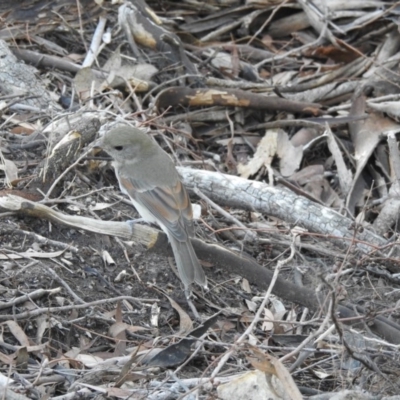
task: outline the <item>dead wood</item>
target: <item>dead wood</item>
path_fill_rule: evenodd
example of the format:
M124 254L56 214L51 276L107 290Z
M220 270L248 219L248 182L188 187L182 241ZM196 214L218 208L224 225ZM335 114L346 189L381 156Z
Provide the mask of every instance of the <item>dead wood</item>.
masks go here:
M18 62L16 57L12 53L4 41L0 39L0 91L2 95L17 96L21 99L21 103L41 109L47 110L51 108L60 110L60 106L53 101L48 93L43 86L42 82L36 77L34 68L21 62Z
M346 251L350 249L356 249L365 254L380 254L380 249L388 246L387 250L395 262L398 252L395 243L392 248L386 240L365 227L358 227L353 220L342 215L331 209L310 200L302 196L298 196L286 188L269 186L260 182L249 181L238 177L207 171L203 171L185 168L179 168L185 184L189 188L196 188L220 204L231 207L260 212L286 221L291 224L295 224L305 228L310 232L319 233ZM398 262L387 264L388 269L396 273L400 271Z
M213 89L209 88L201 89L193 89L185 87L178 87L166 89L159 94L156 101L157 108L162 109L179 106L184 107L217 106L225 106L247 108L268 111L281 111L319 115L321 106L319 104L298 102L289 100L275 96L265 96L235 89Z

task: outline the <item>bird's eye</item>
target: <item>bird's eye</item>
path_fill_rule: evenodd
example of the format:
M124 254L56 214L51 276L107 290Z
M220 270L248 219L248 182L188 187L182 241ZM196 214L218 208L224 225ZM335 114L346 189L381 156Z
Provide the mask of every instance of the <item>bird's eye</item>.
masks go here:
M114 149L118 151L119 151L123 150L123 146L115 146Z

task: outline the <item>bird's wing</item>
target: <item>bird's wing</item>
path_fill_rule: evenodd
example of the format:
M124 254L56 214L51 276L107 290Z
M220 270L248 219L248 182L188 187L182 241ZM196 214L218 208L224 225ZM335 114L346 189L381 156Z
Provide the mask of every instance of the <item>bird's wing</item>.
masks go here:
M192 220L193 214L190 199L185 188L179 180L172 186L143 187L143 183L141 184L130 178L120 177L119 178L120 183L124 188L126 192L130 197L148 210L157 220L161 224L179 241L186 241L188 237L192 235Z

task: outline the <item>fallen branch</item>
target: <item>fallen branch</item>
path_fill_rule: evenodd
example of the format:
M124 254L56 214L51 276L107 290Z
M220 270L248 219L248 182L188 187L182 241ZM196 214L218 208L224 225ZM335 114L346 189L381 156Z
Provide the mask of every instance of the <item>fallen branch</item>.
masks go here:
M172 87L164 90L159 94L156 100L156 107L159 109L164 109L175 106L188 107L215 106L227 106L245 108L268 111L283 111L295 113L305 113L315 115L320 115L321 104L306 102L300 102L292 100L288 100L277 96L267 96L238 89L216 89L210 88L194 89L187 87Z
M178 168L184 183L188 189L198 189L221 206L227 206L245 210L258 212L278 218L290 224L300 226L311 232L323 235L333 242L342 249L346 250L351 247L365 254L378 252L388 244L387 240L365 228L364 226L360 227L352 220L329 208L297 195L283 187L273 187L261 182L241 178L216 172L186 168ZM388 263L387 268L392 272L396 273L400 272L400 266L395 263ZM392 249L391 259L400 260L400 249ZM393 246L398 246L394 242Z

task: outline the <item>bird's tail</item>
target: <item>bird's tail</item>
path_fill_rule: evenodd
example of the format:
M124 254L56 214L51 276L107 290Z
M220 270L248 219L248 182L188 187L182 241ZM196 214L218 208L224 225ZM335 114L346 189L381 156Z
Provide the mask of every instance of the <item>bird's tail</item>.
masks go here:
M207 282L205 274L202 267L199 262L189 238L187 241L179 241L171 235L169 239L172 247L179 275L186 289L192 283L196 283L206 288L207 286Z

